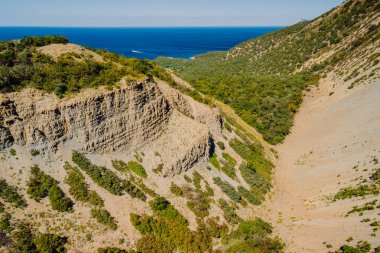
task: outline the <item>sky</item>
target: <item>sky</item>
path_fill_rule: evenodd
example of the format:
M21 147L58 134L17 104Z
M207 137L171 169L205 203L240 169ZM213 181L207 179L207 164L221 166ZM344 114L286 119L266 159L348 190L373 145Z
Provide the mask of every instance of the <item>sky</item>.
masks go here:
M157 27L200 26L285 26L293 24L302 19L312 19L340 4L344 0L0 0L1 11L0 20L0 26L32 26L95 27Z

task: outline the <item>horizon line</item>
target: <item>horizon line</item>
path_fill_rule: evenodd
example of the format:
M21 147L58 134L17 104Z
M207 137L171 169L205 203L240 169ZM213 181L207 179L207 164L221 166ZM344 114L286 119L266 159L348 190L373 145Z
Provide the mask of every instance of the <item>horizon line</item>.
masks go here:
M27 25L23 26L17 25L9 25L4 26L0 25L0 28L248 28L269 27L267 28L274 27L286 27L290 25L265 25L259 26L261 25L243 26L231 26L225 25L227 26L41 26Z

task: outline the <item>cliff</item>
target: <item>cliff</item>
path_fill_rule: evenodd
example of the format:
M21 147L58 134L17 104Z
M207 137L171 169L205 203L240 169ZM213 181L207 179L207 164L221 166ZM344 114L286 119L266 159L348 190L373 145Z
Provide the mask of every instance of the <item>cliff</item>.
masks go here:
M174 103L169 98L165 96L162 90L172 89L165 82L160 81L160 88L156 83L147 79L141 82L136 82L130 85L125 85L118 89L108 90L104 88L96 89L88 89L71 98L59 99L54 95L33 89L25 89L21 91L0 95L0 151L14 144L26 146L30 149L35 149L42 152L56 152L61 145L67 148L89 152L101 153L125 150L133 151L138 149L150 142L149 146L155 146L164 154L163 163L166 169L163 175L171 176L187 170L199 161L207 160L210 148L210 132L205 123L206 114L211 113L210 121L215 121L220 127L220 116L217 111L203 107L203 115L199 110L194 112L193 107L199 108L200 104L188 97L177 94L183 102L182 104ZM180 111L187 111L183 108L188 108L187 116L176 111L176 107ZM182 131L189 128L191 131Z

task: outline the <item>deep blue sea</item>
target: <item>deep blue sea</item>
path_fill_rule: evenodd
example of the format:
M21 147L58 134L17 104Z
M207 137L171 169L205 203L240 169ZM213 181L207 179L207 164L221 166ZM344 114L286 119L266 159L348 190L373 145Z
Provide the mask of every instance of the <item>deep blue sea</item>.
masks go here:
M211 51L221 51L226 50L248 39L257 37L269 32L282 28L283 27L231 27L183 28L79 28L45 27L0 27L0 40L8 40L19 39L26 36L59 35L65 36L73 43L100 49L104 49L121 54L127 57L145 58L154 59L159 56L163 56L177 58L189 58L199 54Z

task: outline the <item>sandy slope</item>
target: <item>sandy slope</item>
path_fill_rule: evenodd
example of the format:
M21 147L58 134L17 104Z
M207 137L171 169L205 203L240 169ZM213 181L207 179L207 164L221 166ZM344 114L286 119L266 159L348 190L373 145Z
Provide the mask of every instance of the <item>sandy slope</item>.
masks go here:
M356 185L358 181L353 181L362 175L366 178L377 165L370 162L374 156L380 157L380 80L377 81L348 90L346 85L341 84L333 88L330 81L323 81L318 88L314 88L306 97L299 113L297 114L292 132L278 148L279 159L276 168L274 193L259 212L273 223L279 236L284 239L288 246L287 251L292 252L327 252L327 248L322 242L331 243L334 249L344 244L346 239L352 236L354 241L366 240L378 245L380 241L380 232L375 236L370 236L372 230L368 223L360 222L363 218L379 219L379 209L369 212L363 216L354 215L343 217L353 206L363 204L378 197L371 196L366 199L354 199L330 203L322 197L337 192L340 188L350 185ZM352 168L358 163L358 171ZM334 94L328 96L333 89Z

